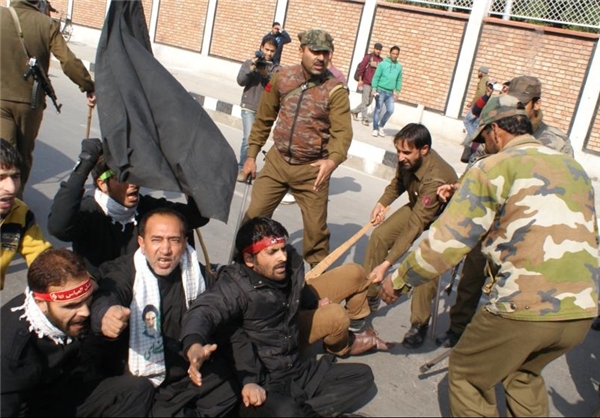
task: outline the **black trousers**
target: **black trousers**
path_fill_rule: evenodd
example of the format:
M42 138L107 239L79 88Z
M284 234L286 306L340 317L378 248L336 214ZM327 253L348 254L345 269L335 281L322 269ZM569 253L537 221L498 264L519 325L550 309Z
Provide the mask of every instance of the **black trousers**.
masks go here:
M199 388L193 384L187 375L178 381L159 387L155 397L155 401L152 409L151 416L156 417L217 417L228 416L237 410L241 391L230 369L223 358L216 356L212 360L204 363L201 368L202 378L202 384Z
M349 363L341 364L331 364L325 375L318 373L311 373L309 377L302 382L304 390L308 389L310 393L303 400L301 396L293 395L294 389L286 393L278 388L268 391L266 401L263 405L257 408L253 407L246 408L242 405L240 409L240 416L247 417L266 417L333 416L347 411L356 403L357 399L371 388L374 382L374 377L369 365Z
M129 375L122 375L124 376L111 377L102 381L76 410L76 416L81 417L97 417L101 416L120 417L147 417L151 409L154 397L155 389L148 379Z

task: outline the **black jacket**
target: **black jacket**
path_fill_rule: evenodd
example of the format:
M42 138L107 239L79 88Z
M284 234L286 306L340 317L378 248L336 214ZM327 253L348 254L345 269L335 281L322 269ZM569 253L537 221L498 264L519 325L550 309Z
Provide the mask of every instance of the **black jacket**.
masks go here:
M99 279L99 288L95 293L92 305L91 322L92 330L97 334L101 334L101 321L107 310L112 306L117 305L129 307L133 299L133 286L136 274L133 255L126 255L101 265ZM161 299L161 308L160 306L165 354L166 371L167 375L164 384L179 380L187 375L188 361L182 356L179 338L181 320L186 309L185 304L185 295L180 279L171 285L180 287L179 291L172 292L177 298L170 300ZM119 338L110 343L111 361L105 365L111 374L121 374L125 372L126 361L128 357L129 337L129 328L125 328ZM162 285L171 279L157 278L162 297ZM202 273L206 277L204 266L200 264ZM178 268L171 275L181 274ZM205 278L206 286L210 286L210 281Z
M103 361L103 344L101 340L91 336L75 340L69 344L57 344L48 338L38 338L37 334L29 331L29 321L19 318L24 314L23 309L12 313L11 308L23 305L24 295L17 296L4 305L1 310L1 326L3 338L1 340L1 416L73 416L77 405L81 404L103 378L100 367Z
M81 255L84 259L89 272L92 276L97 277L99 266L106 261L113 260L122 255L134 253L138 246L137 239L138 227L132 223L126 225L124 231L121 223L114 223L103 211L91 195L83 197L85 182L93 166L91 162L83 161L71 174L67 182L62 182L53 202L49 216L47 226L49 233L62 241L72 242L73 251ZM139 222L143 215L157 208L170 207L181 212L187 218L189 228L196 228L205 225L209 220L201 215L194 201L190 198L188 204L174 203L163 198L159 199L150 196L140 195L136 218ZM192 246L194 241L192 235L187 237L189 242Z
M215 285L197 298L184 317L182 332L184 354L193 343L205 344L212 340L214 334L223 331L233 324L238 324L243 334L243 339L233 338L233 355L239 377L240 365L245 368L241 383L259 383L266 374L271 382L296 373L301 361L299 351L299 335L298 314L301 308L316 308L317 299L313 292L305 285L303 259L288 245L288 277L290 281L288 297L285 299L285 293L273 286L270 281L254 273L246 267L236 263L223 268ZM252 343L241 348L239 344L245 337Z

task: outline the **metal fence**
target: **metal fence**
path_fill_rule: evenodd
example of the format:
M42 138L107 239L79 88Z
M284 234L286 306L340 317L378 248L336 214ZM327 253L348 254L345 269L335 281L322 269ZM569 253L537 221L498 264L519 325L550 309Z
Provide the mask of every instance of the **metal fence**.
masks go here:
M600 0L494 0L490 10L490 15L507 20L514 20L545 25L590 32L600 32ZM440 9L449 11L469 13L472 8L474 0L387 0L391 2L409 4L423 7Z

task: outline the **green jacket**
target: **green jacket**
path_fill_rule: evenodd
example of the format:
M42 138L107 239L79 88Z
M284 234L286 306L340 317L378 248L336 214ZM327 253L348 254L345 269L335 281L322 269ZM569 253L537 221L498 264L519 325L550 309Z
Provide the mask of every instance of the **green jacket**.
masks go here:
M11 3L17 13L23 33L25 44L29 54L37 59L39 64L47 73L50 64L51 52L60 62L64 73L75 83L79 86L82 92L94 92L94 84L89 73L83 64L70 50L60 32L59 24L41 12L34 6L25 0L13 0ZM27 58L20 42L13 18L8 8L0 6L0 96L2 100L26 103L30 103L33 77L24 80L23 75L28 69Z
M456 264L482 239L482 252L488 260L495 278L486 310L509 319L531 321L559 321L592 318L597 315L598 301L596 282L600 276L598 261L598 230L594 202L594 189L586 172L573 158L544 146L531 135L523 135L512 139L502 151L480 160L466 172L461 185L440 217L431 225L429 236L399 267L393 278L394 288L399 289L406 283L415 287L437 277Z
M379 63L371 84L373 91L381 90L389 93L396 92L400 93L402 86L402 78L403 68L399 61L393 62L387 56L383 61Z

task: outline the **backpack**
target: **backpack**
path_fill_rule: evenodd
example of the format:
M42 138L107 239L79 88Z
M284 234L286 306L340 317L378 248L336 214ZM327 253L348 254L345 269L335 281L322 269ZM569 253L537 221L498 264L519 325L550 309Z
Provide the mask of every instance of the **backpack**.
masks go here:
M359 63L354 73L354 75L353 77L355 81L359 81L360 75L360 63ZM369 60L367 64L367 66L370 65L373 56L372 54L368 54L370 55ZM361 61L362 63L362 60Z

